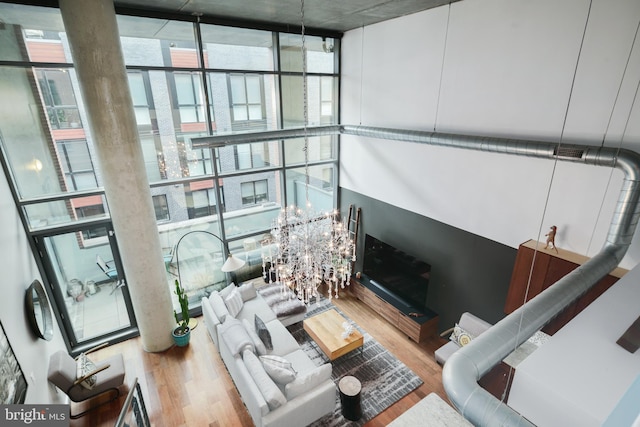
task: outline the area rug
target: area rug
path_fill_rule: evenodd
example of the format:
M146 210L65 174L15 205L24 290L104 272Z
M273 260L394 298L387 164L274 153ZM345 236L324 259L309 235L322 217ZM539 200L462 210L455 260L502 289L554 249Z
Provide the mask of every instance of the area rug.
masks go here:
M346 375L351 375L359 379L362 385L361 400L363 415L359 421L353 422L346 419L342 416L339 394L336 390L336 405L333 413L322 418L310 425L314 427L360 426L424 383L418 376L374 339L358 325L354 325L362 334L364 338L364 345L362 351L358 349L337 359L332 362L332 378L337 386L340 379ZM287 327L290 331L302 348L318 366L329 361L329 360L303 329L302 322ZM347 322L351 320L327 299L323 298L320 302L311 305L306 317L310 317L332 308L339 312Z

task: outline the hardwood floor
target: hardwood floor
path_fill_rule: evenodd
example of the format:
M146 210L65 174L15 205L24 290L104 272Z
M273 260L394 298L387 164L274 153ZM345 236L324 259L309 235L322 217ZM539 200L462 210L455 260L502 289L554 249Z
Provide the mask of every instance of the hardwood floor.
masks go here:
M163 353L148 353L143 350L138 337L93 353L93 359L99 360L118 353L123 355L126 367L128 385L136 376L141 386L151 425L159 427L198 426L221 427L254 425L203 324L203 317L198 317L199 325L192 331L191 342L186 348L173 347ZM385 426L428 394L434 392L447 401L441 380L442 368L436 363L433 352L447 340L435 336L420 344L415 343L361 302L347 292L333 303L417 374L423 381L422 385L367 423L367 427ZM126 388L121 398L115 402L103 405L77 420L72 420L71 426L113 426L127 392ZM77 412L80 408L74 404L73 411Z

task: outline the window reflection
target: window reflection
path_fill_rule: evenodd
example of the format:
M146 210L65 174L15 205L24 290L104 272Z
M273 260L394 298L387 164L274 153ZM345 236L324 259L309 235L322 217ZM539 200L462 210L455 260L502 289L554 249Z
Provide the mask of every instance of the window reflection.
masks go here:
M190 139L200 136L301 126L303 122L300 106L302 98L301 35L205 24L200 27L203 52L198 51L193 22L121 15L117 17L131 98L156 218L164 226L182 227L185 221L221 221L225 236L231 240L268 231L283 201L294 202L302 180L303 140L274 141L218 147L214 150L192 148ZM89 127L60 14L57 9L0 3L0 14L9 9L16 31L10 32L14 40L6 40L1 54L4 61L25 61L25 51L32 63L0 67L0 85L16 96L2 98L6 111L16 111L13 117L0 117L3 146L24 213L32 230L109 217L95 139ZM335 40L307 36L308 82L309 125L336 123L339 79L335 71ZM326 163L315 168L311 185L314 196L323 195L321 205L331 208L337 154L335 136L310 139L309 161ZM19 114L12 104L27 106L28 114ZM28 199L52 195L52 200ZM66 200L58 197L68 193Z
M46 107L47 115L50 124L53 129L80 128L82 123L76 101L74 92L68 70L41 69L36 71L39 85L42 94L42 98Z

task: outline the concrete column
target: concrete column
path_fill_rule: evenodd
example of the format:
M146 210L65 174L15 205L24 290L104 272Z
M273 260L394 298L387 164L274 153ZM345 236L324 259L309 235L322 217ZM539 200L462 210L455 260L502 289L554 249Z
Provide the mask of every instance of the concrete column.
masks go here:
M175 325L171 300L152 201L126 73L114 8L113 0L60 0L59 3L93 136L97 155L102 172L106 195L134 309L144 349L150 352L164 351L173 344L171 332Z

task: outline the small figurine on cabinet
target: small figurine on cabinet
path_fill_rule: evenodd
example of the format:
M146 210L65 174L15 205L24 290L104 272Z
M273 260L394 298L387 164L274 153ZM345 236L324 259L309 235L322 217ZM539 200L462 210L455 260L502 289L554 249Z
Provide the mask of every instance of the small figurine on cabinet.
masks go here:
M558 252L555 242L555 238L557 230L557 226L553 225L550 230L545 236L547 237L546 242L544 249L547 249L551 244L552 250L553 248L557 254Z

